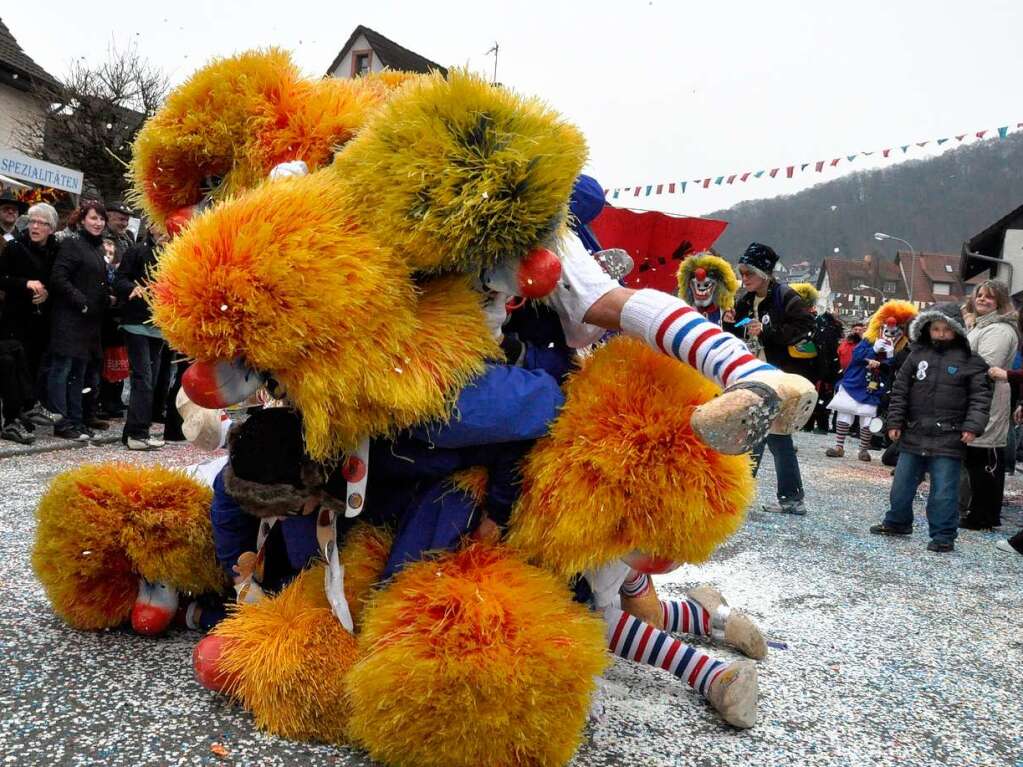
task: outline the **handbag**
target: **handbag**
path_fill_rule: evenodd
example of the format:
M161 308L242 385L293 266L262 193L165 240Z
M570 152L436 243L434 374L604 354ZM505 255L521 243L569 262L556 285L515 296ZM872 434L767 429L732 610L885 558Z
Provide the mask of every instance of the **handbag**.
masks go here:
M130 368L126 346L122 345L104 348L104 355L102 376L103 380L111 383L115 383L123 381L130 375Z

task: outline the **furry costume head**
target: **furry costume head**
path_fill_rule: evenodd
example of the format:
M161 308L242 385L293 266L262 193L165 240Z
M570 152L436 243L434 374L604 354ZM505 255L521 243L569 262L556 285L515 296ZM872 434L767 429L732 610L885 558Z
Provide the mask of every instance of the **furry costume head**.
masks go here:
M864 338L872 343L877 341L882 335L892 342L898 351L908 343L908 329L911 322L918 314L917 308L910 302L901 300L891 300L884 303L870 318Z
M810 283L803 282L799 283L791 283L789 287L796 292L807 306L812 307L815 305L819 297L819 291Z
M684 258L680 267L678 277L680 295L690 304L701 310L714 305L724 311L734 307L735 295L739 286L738 278L728 262L711 250Z
M413 78L393 94L386 108L361 115L365 126L330 165L303 177L269 181L198 216L163 252L151 294L154 320L173 347L205 364L238 358L254 370L269 372L303 416L307 451L314 460L332 460L366 436L385 435L426 420L446 420L458 390L501 354L486 325L479 294L471 282L484 268L524 262L539 248L554 248L566 225L568 201L587 151L578 131L536 100L525 99L465 73ZM192 86L167 103L186 113L188 100L206 103ZM135 174L139 195L148 196L153 186L145 174ZM249 115L252 108L246 101L235 110ZM162 124L170 119L161 112L153 119Z

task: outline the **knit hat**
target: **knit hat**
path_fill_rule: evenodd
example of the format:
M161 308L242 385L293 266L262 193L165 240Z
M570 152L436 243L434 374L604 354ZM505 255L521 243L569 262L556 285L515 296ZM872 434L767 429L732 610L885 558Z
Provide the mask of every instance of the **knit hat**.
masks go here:
M322 505L344 512L344 501L324 491L331 474L326 467L310 458L304 449L301 415L289 408L268 408L256 412L241 424L232 428L228 438L229 462L222 473L225 489L245 512L258 517L300 515L303 505L310 496L320 493Z
M765 279L769 279L773 273L778 260L778 255L771 247L757 242L752 242L739 259L739 265L747 267Z

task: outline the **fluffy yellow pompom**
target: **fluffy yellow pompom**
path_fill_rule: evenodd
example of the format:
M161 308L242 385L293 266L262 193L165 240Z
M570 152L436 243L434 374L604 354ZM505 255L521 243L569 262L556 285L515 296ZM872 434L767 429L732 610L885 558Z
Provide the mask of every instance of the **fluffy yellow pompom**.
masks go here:
M227 693L238 699L253 715L258 727L282 737L339 744L346 742L346 729L350 708L345 691L344 680L356 654L356 640L341 625L330 609L324 590L324 565L319 565L303 572L277 596L254 604L242 604L213 631L226 640L217 669L233 682Z
M610 663L605 649L603 621L571 601L565 586L548 573L525 564L500 548L478 545L404 568L387 589L377 594L366 611L359 641L360 657L347 676L352 709L348 728L352 739L385 764L424 767L559 765L567 763L578 746L596 676Z
M181 472L156 466L152 467L124 467L120 474L123 499L127 506L121 539L137 573L151 582L170 583L179 590L197 594L220 591L226 584L224 573L216 560L210 519L211 489Z
M378 583L383 572L393 541L393 533L388 529L360 522L345 534L343 545L339 554L341 564L344 569L344 591L357 632L360 628L364 607L371 596L373 587Z
M59 475L52 481L37 508L37 531L31 557L34 572L42 584L56 614L73 627L91 630L118 626L128 617L137 594L138 578L121 542L121 533L126 523L126 513L120 473L129 467L113 465L85 465Z
M335 166L345 180L344 193L351 211L385 242L394 247L416 271L470 271L495 264L510 256L523 256L536 245L550 244L566 215L571 190L587 156L581 133L536 99L527 99L465 72L450 72L447 78L435 74L410 81L380 109L377 117L335 158Z
M546 567L566 575L597 567L635 550L677 561L699 563L740 526L755 489L748 456L721 455L697 439L689 423L694 408L716 395L720 390L690 367L654 351L641 342L620 336L596 351L567 383L566 403L550 431L530 452L523 470L523 491L511 517L509 543Z

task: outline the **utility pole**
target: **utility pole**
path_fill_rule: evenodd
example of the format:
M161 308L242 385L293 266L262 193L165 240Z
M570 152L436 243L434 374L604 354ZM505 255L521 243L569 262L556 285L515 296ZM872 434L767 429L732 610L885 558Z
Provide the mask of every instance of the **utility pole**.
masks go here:
M497 68L498 62L499 44L495 41L494 45L484 54L487 55L494 54L494 63L493 84L497 85Z

